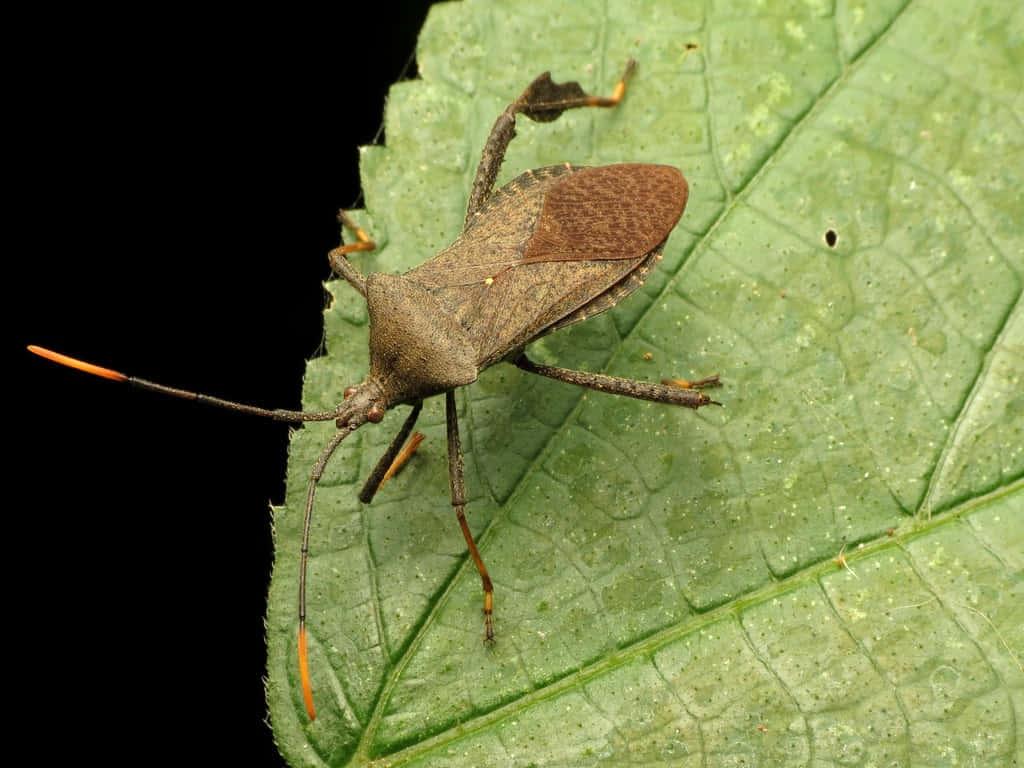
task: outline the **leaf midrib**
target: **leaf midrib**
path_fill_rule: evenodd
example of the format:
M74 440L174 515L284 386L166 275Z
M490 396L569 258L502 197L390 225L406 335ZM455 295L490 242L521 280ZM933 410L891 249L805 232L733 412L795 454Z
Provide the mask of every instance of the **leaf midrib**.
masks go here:
M684 637L732 616L737 617L748 607L794 592L809 584L819 584L824 576L835 572L838 567L836 561L829 559L807 567L785 578L703 613L692 616L684 623L673 625L607 655L598 661L575 670L559 679L492 710L448 728L422 741L387 755L388 764L397 764L479 732L518 713L536 703L556 697L608 672L640 658L653 658L658 650ZM886 534L859 545L855 552L847 553L846 560L851 567L859 561L873 557L887 549L897 549L914 567L914 557L904 544L934 530L955 524L977 508L1004 496L1024 491L1024 479L1018 479L986 494L969 499L940 515L923 522L918 520L911 529L892 536ZM369 754L361 749L357 754L368 760ZM866 658L873 660L872 654L863 651ZM839 617L840 624L845 630L846 622ZM835 613L835 607L828 601L831 610ZM750 648L756 648L755 644L748 642Z

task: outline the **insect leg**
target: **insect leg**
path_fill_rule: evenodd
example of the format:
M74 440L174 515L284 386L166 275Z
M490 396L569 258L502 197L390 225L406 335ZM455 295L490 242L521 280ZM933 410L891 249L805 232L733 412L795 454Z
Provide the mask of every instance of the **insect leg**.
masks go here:
M661 381L662 384L685 389L696 389L716 387L721 385L719 377L716 373L715 375L698 380L690 380L674 378L663 378Z
M418 448L425 438L423 434L419 432L413 432L408 441L403 447L383 476L377 488L379 490L390 478L396 474L405 463L414 455Z
M359 241L347 244L343 243L329 252L328 257L333 271L351 284L361 295L366 296L365 276L349 262L345 254L357 251L369 251L376 248L375 242L343 211L339 211L338 218L339 222L353 231Z
M369 503L378 489L385 475L391 467L400 450L408 438L422 409L422 400L414 404L412 410L399 432L377 464L364 485L359 495L359 500L364 503Z
M468 204L465 225L469 223L490 195L508 146L515 135L515 114L521 113L538 122L549 122L558 118L564 110L584 106L612 107L619 103L625 91L626 82L636 65L636 61L630 58L621 77L610 97L593 96L586 94L577 82L553 83L549 73L542 74L531 83L515 102L510 104L498 118L492 128L484 148L476 173Z
M519 99L527 98L524 106L519 110L535 121L548 122L558 118L564 110L582 107L614 107L620 102L625 92L628 79L637 66L636 60L630 58L610 97L595 96L584 93L577 83L573 82L562 84L546 83L543 76L537 79Z
M490 577L479 553L465 516L466 499L463 466L463 456L461 448L454 394L453 390L446 391L446 410L451 500L470 553L481 577L484 594L485 641L493 641L494 635L492 615L493 605L493 589Z
M529 360L524 354L515 361L516 365L526 371L568 383L590 388L598 391L627 396L650 401L679 405L695 409L708 404L721 405L695 387L687 388L627 379L594 373L577 371L552 366L538 365ZM700 386L719 386L718 377L714 376L699 382Z

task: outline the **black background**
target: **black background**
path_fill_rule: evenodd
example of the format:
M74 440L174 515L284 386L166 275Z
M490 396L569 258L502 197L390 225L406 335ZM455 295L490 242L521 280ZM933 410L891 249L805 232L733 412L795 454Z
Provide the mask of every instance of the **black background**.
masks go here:
M288 427L151 395L52 365L24 351L33 342L155 381L270 407L299 408L304 361L320 351L327 250L337 243L336 209L359 204L358 145L372 143L381 126L386 88L404 74L415 77L414 45L429 2L380 3L321 16L261 16L249 6L236 17L115 15L22 19L8 30L22 45L8 95L8 183L17 201L8 209L6 312L19 344L7 347L19 393L8 396L14 464L7 516L6 603L9 676L6 697L24 731L8 727L9 741L30 748L36 762L98 758L103 764L282 765L265 721L263 615L272 554L268 504L281 502Z

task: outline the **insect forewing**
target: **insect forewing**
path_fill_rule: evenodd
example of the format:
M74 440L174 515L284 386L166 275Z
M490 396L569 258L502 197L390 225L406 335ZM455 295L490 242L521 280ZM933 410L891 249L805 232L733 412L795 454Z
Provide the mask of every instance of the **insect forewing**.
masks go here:
M405 275L431 291L443 306L456 316L473 341L480 370L491 365L542 334L605 309L637 287L639 280L629 281L631 273L650 269L655 253L680 218L688 195L682 173L672 167L628 164L593 168L553 166L526 172L492 195L458 240L435 257Z

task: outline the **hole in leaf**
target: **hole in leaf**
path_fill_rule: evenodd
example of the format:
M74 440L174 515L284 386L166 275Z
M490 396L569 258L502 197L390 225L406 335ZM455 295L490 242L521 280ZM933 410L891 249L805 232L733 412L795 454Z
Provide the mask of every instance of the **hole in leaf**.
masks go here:
M838 235L835 230L830 228L825 232L824 239L828 247L833 248L836 244L838 239Z

